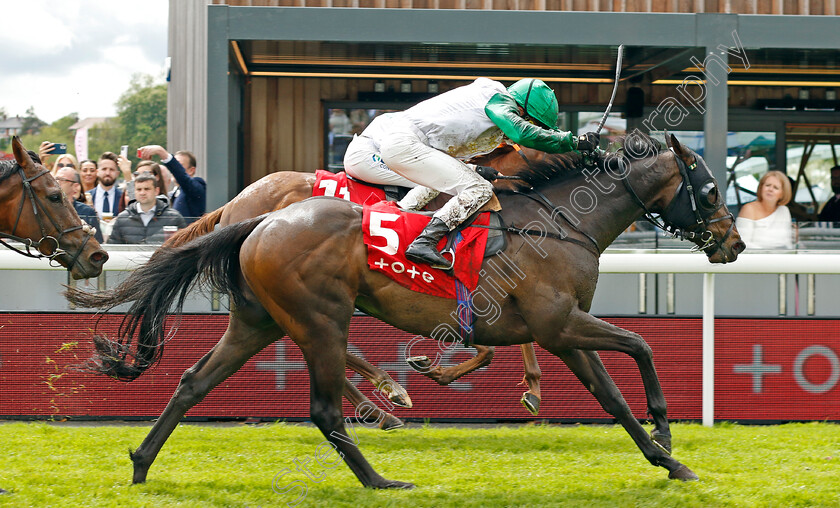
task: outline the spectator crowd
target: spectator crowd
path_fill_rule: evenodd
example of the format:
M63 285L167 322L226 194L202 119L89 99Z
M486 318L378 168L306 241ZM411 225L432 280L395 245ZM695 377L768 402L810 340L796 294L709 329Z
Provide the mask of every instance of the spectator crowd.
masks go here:
M147 145L136 150L140 161L134 169L126 153L104 152L97 160L87 159L80 162L70 153L56 154L51 171L68 199L82 219L96 229L96 238L99 242L130 244L160 244L175 231L204 214L206 210L206 182L202 178L195 176L197 163L195 155L188 151L178 151L172 154L159 145ZM57 145L46 141L39 146L39 157L47 166ZM156 156L161 162L152 161Z

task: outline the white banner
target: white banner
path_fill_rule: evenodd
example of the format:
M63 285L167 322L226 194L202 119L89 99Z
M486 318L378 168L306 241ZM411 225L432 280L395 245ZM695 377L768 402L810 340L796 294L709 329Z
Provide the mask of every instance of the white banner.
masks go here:
M87 159L88 159L88 127L77 129L75 137L75 152L77 160L81 161Z

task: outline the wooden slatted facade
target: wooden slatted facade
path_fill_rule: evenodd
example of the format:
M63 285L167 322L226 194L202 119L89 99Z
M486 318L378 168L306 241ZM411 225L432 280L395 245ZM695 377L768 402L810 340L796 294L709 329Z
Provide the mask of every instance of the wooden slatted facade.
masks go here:
M178 23L178 19L193 19L210 5L270 7L325 7L562 11L589 11L660 13L708 13L814 15L833 16L838 12L839 0L599 0L173 0L170 4L170 55L194 55L188 58L173 58L172 79L179 84L170 88L170 147L194 149L202 161L205 152L203 129L190 127L206 125L206 114L198 103L206 97L193 93L201 87L191 77L185 93L184 76L202 76L206 69L201 46L207 37L192 28L200 23ZM324 154L325 122L324 103L358 101L359 93L373 92L375 79L264 77L249 75L242 80L242 98L231 99L242 103L241 125L236 126L241 140L241 165L236 186L242 187L269 173L282 170L311 171L325 166ZM562 105L588 105L600 110L609 100L612 84L560 83L553 86ZM729 86L729 108L750 107L760 99L780 99L786 96L796 97L800 89L793 87ZM270 54L282 45L293 45L296 53L305 56L317 56L320 42L248 41L253 53ZM674 96L674 86L653 85L649 79L634 85L623 83L618 94L620 104L629 86L639 86L644 90L645 106L655 106L666 98ZM443 81L439 83L441 92L469 81ZM411 80L413 90L426 90L427 81ZM386 88L399 90L401 80L385 80ZM811 99L821 99L826 89L810 89Z
M688 13L782 14L789 15L837 15L840 1L836 0L212 0L211 4L237 6L314 7L448 9L564 11L609 12Z

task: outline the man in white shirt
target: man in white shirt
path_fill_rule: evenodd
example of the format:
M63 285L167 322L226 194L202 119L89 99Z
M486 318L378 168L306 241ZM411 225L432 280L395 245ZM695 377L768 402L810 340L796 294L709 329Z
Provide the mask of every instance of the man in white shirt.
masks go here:
M119 204L122 197L122 192L115 185L119 173L118 166L118 156L111 152L104 152L100 158L98 165L97 174L99 182L95 188L88 192L92 199L93 206L99 217L107 219L116 215L119 211Z

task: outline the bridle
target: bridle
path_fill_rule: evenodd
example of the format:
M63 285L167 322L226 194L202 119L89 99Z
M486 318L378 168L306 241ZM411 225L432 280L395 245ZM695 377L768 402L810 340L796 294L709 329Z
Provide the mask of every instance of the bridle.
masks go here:
M675 158L682 180L678 186L673 197L662 213L654 215L633 189L626 175L621 179L625 188L643 211L646 220L674 237L695 242L692 251L704 251L708 256L720 249L734 230L736 220L731 213L711 220L712 215L725 205L713 177L707 171L697 171L698 166L695 158L688 166L672 148L668 148ZM713 233L709 230L709 225L728 219L731 225L720 240L716 240ZM710 200L713 194L717 196L715 201Z
M11 234L0 231L0 244L24 256L38 259L47 258L51 267L58 267L62 266L56 258L63 255L70 256L67 252L60 248L60 241L64 235L80 229L87 235L67 266L68 270L72 269L91 237L95 235L96 229L86 224L75 226L61 230L56 221L32 189L31 182L50 172L45 169L31 177L27 178L22 167L18 164L18 172L22 180L22 190L23 194L16 219ZM34 215L40 228L41 238L37 241L27 238L17 237L15 233L21 218L27 197L29 197ZM57 237L47 234L43 216L51 223L55 231L60 231ZM13 241L24 244L25 251L6 242ZM41 252L41 247L52 247L51 254L45 254Z

